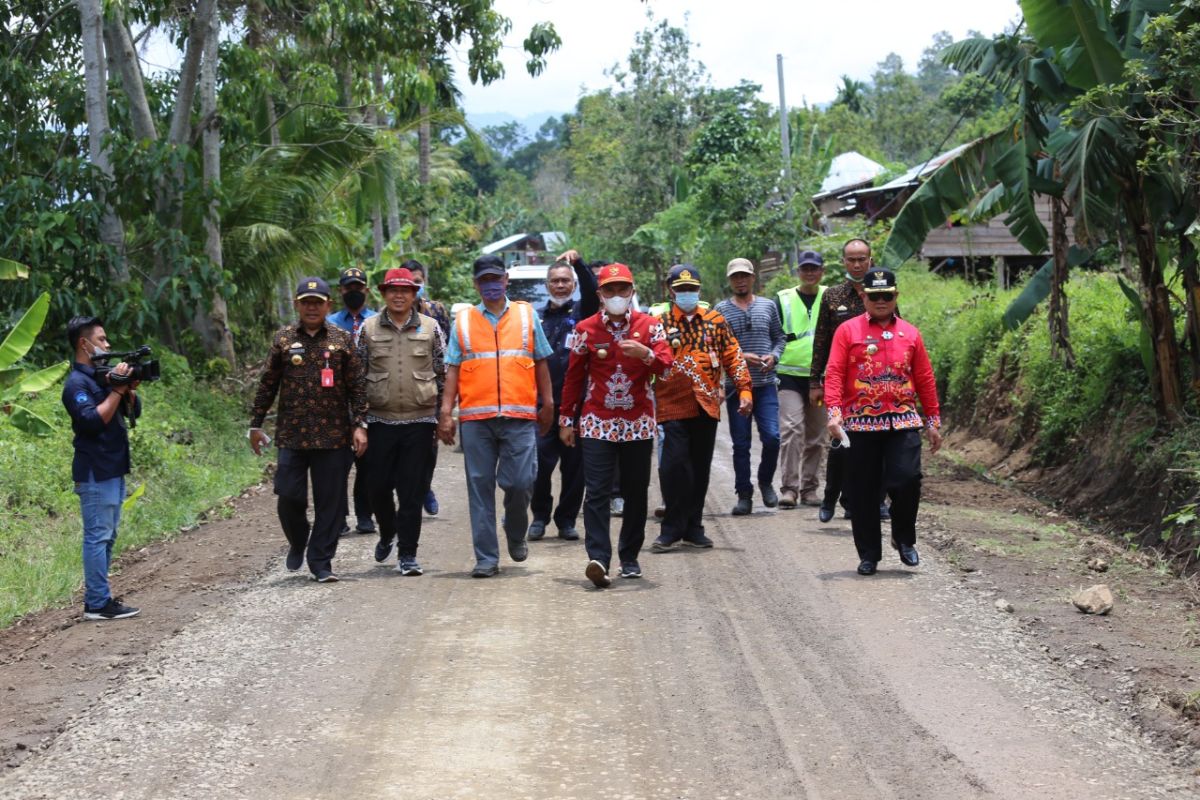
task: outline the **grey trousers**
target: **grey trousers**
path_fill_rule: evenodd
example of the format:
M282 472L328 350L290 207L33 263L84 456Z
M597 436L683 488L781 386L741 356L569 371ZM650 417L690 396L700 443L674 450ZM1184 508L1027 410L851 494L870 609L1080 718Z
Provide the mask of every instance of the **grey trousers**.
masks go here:
M804 392L782 389L779 393L781 446L780 457L781 490L793 490L799 498L818 500L819 472L827 440L827 414L824 406L812 406Z
M516 542L523 541L528 527L528 510L537 470L536 422L532 420L504 418L462 421L460 432L464 455L472 536L477 566L493 566L500 562L495 513L495 495L497 484L504 493L504 526L507 539Z

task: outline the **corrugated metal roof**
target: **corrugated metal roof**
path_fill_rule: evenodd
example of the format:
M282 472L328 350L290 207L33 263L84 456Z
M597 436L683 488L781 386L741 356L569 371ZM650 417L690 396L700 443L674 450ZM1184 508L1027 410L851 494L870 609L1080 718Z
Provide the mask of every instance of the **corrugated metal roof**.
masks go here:
M869 187L849 193L848 196L888 192L904 188L918 183L920 179L926 177L963 150L970 146L974 142L968 142L936 156L923 163L913 167L902 175L878 187Z
M850 151L836 156L832 161L827 175L821 184L819 193L813 197L836 194L840 191L871 180L887 170L884 166L855 151Z

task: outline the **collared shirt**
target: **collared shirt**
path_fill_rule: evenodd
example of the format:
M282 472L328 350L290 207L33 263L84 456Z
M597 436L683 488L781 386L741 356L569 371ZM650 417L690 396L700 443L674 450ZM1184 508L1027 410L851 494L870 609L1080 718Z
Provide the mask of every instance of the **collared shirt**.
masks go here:
M75 362L64 383L61 400L71 419L74 433L74 456L72 466L72 478L74 482L102 481L123 476L131 471L130 451L125 418L119 409L107 423L103 421L97 408L112 392L111 388L96 381L94 367ZM130 415L135 419L141 415L141 400L137 395Z
M370 309L364 305L357 314L346 308L327 315L327 321L351 333L354 343L358 344L362 326L366 320L379 313Z
M755 296L748 309L744 309L732 299L726 299L717 304L716 309L727 321L743 352L758 355L772 355L776 364L782 355L786 343L777 305L769 299ZM767 369L747 363L753 386L774 385L776 376L775 367ZM731 391L734 383L727 373L725 383L726 391Z
M825 373L831 345L834 334L839 325L848 320L865 313L865 306L858 289L859 285L847 280L841 284L831 287L823 294L814 333L811 373L813 380L820 381Z
M672 303L661 317L667 340L674 350L674 361L666 375L656 381L655 390L658 422L692 418L703 414L719 420L725 394L721 379L721 368L731 375L740 395L751 395L751 379L739 345L723 316L715 310L698 309L691 315L685 314ZM672 340L680 342L676 349Z
M435 409L440 409L444 389L445 375L443 334L439 326L438 335L432 338L432 362L438 393ZM420 327L420 311L415 303L404 324L397 328L386 308L382 313L380 324L401 331ZM366 417L367 424L376 423L398 425L418 423L437 423L436 415L408 420L383 419L368 413ZM358 353L364 364L369 364L368 355L368 346L365 340L360 339L358 346Z
M425 298L419 299L416 307L418 312L432 318L437 321L444 346L448 339L451 325L450 315L442 302Z
M846 430L859 432L914 429L926 424L932 427L940 427L940 412L934 374L921 335L916 327L897 317L880 323L865 313L840 325L834 335L825 377L825 397L830 421L843 425ZM918 399L926 417L924 423L917 409Z
M548 358L553 352L544 333L541 323L536 314L531 314L534 333L534 361ZM458 366L462 363L463 357L462 351L457 330L457 318L452 323L445 355L445 362L447 366ZM494 328L498 326L500 318L509 310L511 303L506 297L505 306L499 315L492 314L483 303L479 303L476 307Z
M367 408L365 366L352 341L350 333L327 322L312 336L298 324L287 325L275 333L252 408L250 428L261 428L277 394L279 399L275 437L280 447L296 449L332 449L348 447L351 440L351 426L364 422ZM321 372L326 366L333 371L333 387L321 386Z

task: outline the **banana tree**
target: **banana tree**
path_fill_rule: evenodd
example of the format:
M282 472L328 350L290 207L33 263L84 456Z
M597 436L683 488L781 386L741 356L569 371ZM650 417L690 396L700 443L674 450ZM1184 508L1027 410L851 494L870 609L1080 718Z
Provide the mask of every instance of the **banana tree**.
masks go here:
M47 368L31 370L17 365L31 349L44 323L50 304L50 293L43 293L30 307L0 344L0 406L14 426L27 433L35 435L46 435L56 430L51 423L17 402L24 395L45 391L57 383L69 370L69 363L65 361Z

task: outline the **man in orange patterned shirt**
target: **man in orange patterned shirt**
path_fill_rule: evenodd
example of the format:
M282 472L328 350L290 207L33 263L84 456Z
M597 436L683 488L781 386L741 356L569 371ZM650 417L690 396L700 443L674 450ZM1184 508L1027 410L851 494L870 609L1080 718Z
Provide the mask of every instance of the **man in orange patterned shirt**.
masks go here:
M651 546L652 552L665 552L681 541L688 546L710 549L714 544L704 533L702 518L724 392L721 376L722 367L734 383L739 398L738 413L744 416L752 414L753 404L750 374L738 343L724 317L715 310L699 308L700 274L696 268L684 263L671 268L666 281L673 299L660 316L675 357L669 373L655 383L657 418L665 433L659 468L660 485L665 505L661 533Z

